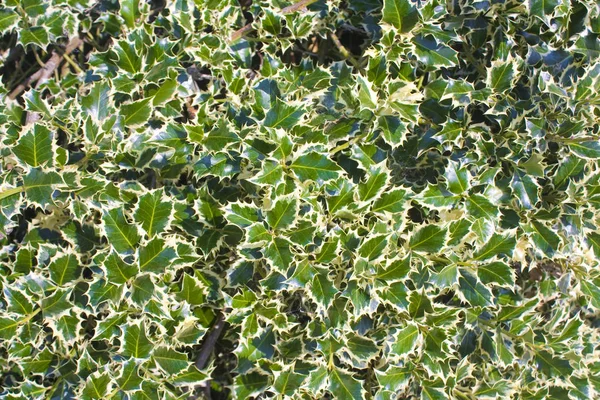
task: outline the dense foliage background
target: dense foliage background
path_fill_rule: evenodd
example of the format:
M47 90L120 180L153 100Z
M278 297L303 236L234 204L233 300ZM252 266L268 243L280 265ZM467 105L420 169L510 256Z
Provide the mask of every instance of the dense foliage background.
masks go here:
M600 11L596 0L427 0L304 0L295 5L286 0L151 0L4 0L0 2L0 98L0 227L0 365L1 398L102 399L250 398L425 399L588 399L600 397L600 240L599 225Z

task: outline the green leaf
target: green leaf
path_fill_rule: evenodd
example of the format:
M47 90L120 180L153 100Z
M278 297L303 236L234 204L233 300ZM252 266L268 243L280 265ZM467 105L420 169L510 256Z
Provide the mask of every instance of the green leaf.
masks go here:
M202 142L208 151L220 151L232 144L240 142L239 136L235 133L234 129L222 120L221 119L214 129L209 132L205 137Z
M375 168L370 171L370 175L368 180L364 183L358 185L358 193L360 201L364 202L368 202L378 197L385 188L388 182L389 177L389 173L385 169L379 168Z
M396 392L400 391L407 386L411 377L412 373L408 368L391 365L384 371L374 370L378 381L382 388L389 391Z
M276 378L273 384L273 388L277 394L291 397L298 392L304 381L306 377L300 374L289 371L284 371Z
M0 31L4 32L8 32L10 27L11 28L12 28L19 18L17 13L8 9L1 9L0 12Z
M207 175L211 175L221 177L231 177L240 172L239 163L222 153L217 153L217 154L205 157L198 161L194 166L196 173L201 177Z
M360 361L367 361L375 357L379 354L379 348L374 340L369 338L368 338L351 333L347 335L346 345L352 354Z
M586 241L592 249L596 257L600 257L600 234L593 232L592 232L586 235Z
M377 235L367 240L359 247L358 252L359 255L369 261L373 261L381 256L388 243L388 235Z
M432 283L441 288L450 287L458 283L458 272L459 270L457 264L450 264L442 268L438 273L434 274L431 278Z
M104 228L108 239L116 251L121 253L133 251L137 245L140 239L138 232L135 226L128 223L121 208L114 208L104 212L103 216Z
M133 281L131 287L132 289L131 300L140 305L144 305L151 299L154 294L155 286L150 275L143 275L138 277Z
M535 220L524 227L525 231L529 233L531 238L536 246L536 248L549 257L552 257L559 248L561 241L560 237L555 233L540 222Z
M296 199L292 197L289 198L277 200L271 210L267 211L266 216L266 220L270 227L274 230L284 229L287 228L293 224L296 218L298 211L298 203Z
M110 340L115 337L119 335L120 331L119 327L125 322L126 318L126 313L116 313L108 316L104 319L98 322L98 325L96 326L94 340Z
M515 76L515 71L516 73L514 62L510 61L505 62L499 62L492 66L488 71L488 84L495 92L502 93L508 91L512 86L512 82Z
M445 172L445 176L447 184L448 190L453 193L459 195L463 193L469 189L469 180L468 171L464 168L460 168L457 164L453 162L449 162Z
M138 273L138 269L136 265L129 264L122 260L120 256L114 251L108 255L104 261L103 265L106 272L106 276L108 280L112 283L117 284L122 284L126 283L133 277Z
M384 0L384 4L382 12L382 20L396 28L401 33L407 33L416 25L419 19L419 15L417 9L407 0Z
M241 228L246 228L258 221L258 210L254 206L240 203L231 203L225 211L225 217L229 222L238 226Z
M25 188L26 199L31 202L38 204L44 208L49 204L54 202L52 195L53 193L59 186L64 184L62 176L55 172L44 172L38 168L32 168L28 174L23 177L23 185Z
M298 107L293 105L289 105L282 101L283 100L276 99L274 106L268 111L263 126L275 128L282 128L286 130L290 130L297 124L304 113L303 107Z
M460 271L459 284L460 292L467 302L468 302L473 306L479 306L484 307L492 305L494 296L488 288L478 281L476 277L465 271Z
M120 390L126 391L139 390L143 381L138 372L140 366L134 361L124 361L121 374L117 380L117 384Z
M514 192L517 196L522 207L526 209L532 209L536 205L539 200L538 191L538 186L534 180L528 175L520 171L516 171L511 182L511 186Z
M435 253L440 251L446 242L446 238L447 230L436 225L428 225L413 233L409 242L409 248L414 251L420 252Z
M402 259L394 259L389 261L386 266L378 268L376 278L384 282L393 282L405 279L410 271L411 265L411 259L410 255Z
M150 103L153 98L146 98L126 104L120 106L120 114L122 118L123 124L126 127L137 127L146 124L152 112L152 108Z
M40 374L45 373L52 362L54 357L53 353L47 348L37 354L33 360L30 360L23 363L23 371L25 375L34 374Z
M423 292L419 293L418 291L412 291L408 298L409 305L408 310L410 315L414 318L419 318L425 316L425 314L433 313L433 310L430 299ZM402 300L405 301L405 299Z
M118 289L123 287L122 286L118 286L108 282L102 279L100 279L91 285L88 291L88 296L90 300L90 304L95 307L97 307L102 304L106 302L110 303L114 303L118 302L121 297L122 291Z
M275 269L282 273L286 274L292 263L294 256L291 250L289 241L283 238L277 237L272 239L268 246L265 248L264 253L265 257Z
M484 218L480 218L475 220L471 226L471 230L477 237L478 243L486 243L495 231L495 226L491 219Z
M29 315L33 310L33 305L25 295L21 291L8 287L4 287L3 291L5 300L8 304L7 310L9 312L18 314L23 317Z
M339 241L336 237L332 240L330 240L322 244L321 248L316 255L316 262L325 264L330 263L338 256L339 252Z
M111 378L110 374L106 372L101 374L100 372L96 372L86 379L86 384L82 392L82 399L105 399L109 390L109 386L111 383Z
M421 396L421 400L446 400L448 397L442 388L433 387L426 384L425 383L422 387Z
M141 16L139 8L139 0L120 0L120 13L124 20L126 24L129 28L135 28L137 19Z
M586 161L577 157L569 156L564 158L562 162L554 175L553 180L554 186L559 189L568 182L573 180L583 171L586 164Z
M41 92L37 90L29 90L24 96L26 103L26 109L29 111L36 112L41 114L45 117L50 117L50 109L47 102L41 97Z
M200 283L194 278L188 274L184 274L181 285L181 291L177 293L177 297L182 300L184 300L191 305L201 305L205 303L205 294L203 289Z
M474 257L475 260L485 260L501 254L511 256L516 245L516 240L513 234L507 234L503 235L495 233L484 246L482 246L479 250L475 252Z
M590 297L592 305L597 309L600 309L600 279L596 278L597 279L580 279L579 284L580 288L584 295Z
M242 374L235 377L233 385L233 390L234 394L237 399L247 399L253 396L255 396L261 393L266 389L270 382L270 376L255 371L247 374Z
M57 336L61 341L66 342L73 342L79 338L80 322L81 322L78 317L67 315L63 315L56 320L56 325L54 329Z
M178 373L185 369L187 369L190 363L186 354L178 352L165 346L162 346L155 349L152 355L153 360L155 361L160 368L169 374L173 375Z
M419 340L420 336L419 328L416 325L410 324L404 328L398 331L396 335L394 336L394 340L390 347L390 351L392 355L397 356L404 356L410 354L414 350L418 340Z
M139 202L134 214L135 221L141 225L150 238L162 232L167 229L171 218L173 207L172 202L168 201L168 197L164 197L162 190L156 190L140 197Z
M379 212L383 213L386 212L394 214L402 212L406 204L407 191L400 189L387 192L382 194L380 198L374 202L372 208L372 212Z
M596 160L600 159L600 142L596 141L586 141L588 142L574 143L569 143L569 147L572 152L581 157L585 159Z
M20 42L25 46L33 44L45 50L49 43L50 45L50 37L46 28L38 26L28 28L26 29L22 29L19 33Z
M313 181L318 183L322 183L337 178L339 175L340 167L324 155L314 152L309 153L299 157L290 165L290 169L294 172L300 181Z
M244 373L251 369L254 362L259 360L272 359L275 353L275 348L276 338L272 328L268 327L267 329L262 329L258 336L249 341L240 344L236 350L239 361L236 369L241 373Z
M353 376L346 372L337 368L333 368L329 375L330 382L329 389L330 393L335 394L336 399L345 400L364 399L364 390L360 382L353 377Z
M546 15L552 15L560 3L556 0L529 0L528 2L529 12L530 14L538 17L544 21L546 21Z
M557 377L561 378L571 376L574 370L570 364L568 360L556 357L544 350L535 351L535 359L539 369L548 377Z
M124 40L120 40L113 48L118 58L118 66L127 72L132 74L136 74L141 71L143 58L136 54L137 51L134 46L130 43ZM144 101L149 101L152 99L141 100Z
M171 383L176 386L187 386L187 387L200 384L209 380L209 376L201 372L192 365L188 370L170 379Z
M146 243L146 245L138 248L138 262L140 271L146 272L163 273L170 267L173 261L177 257L175 250L164 242L166 241L160 237L155 237Z
M265 31L274 35L279 35L281 28L281 24L278 16L270 10L265 10L264 20L262 20L262 26ZM290 376L290 373L287 373L287 376Z
M328 210L331 215L335 215L339 211L347 208L354 203L355 190L355 186L345 180L341 180L341 187L336 184L332 184L335 191L335 195L330 196L327 198L327 202Z
M52 144L53 138L52 132L44 126L38 124L31 130L24 135L18 140L17 144L13 149L14 154L22 161L31 166L34 167L42 166L52 159L54 153Z
M57 285L62 286L71 283L80 277L81 269L80 262L75 253L68 252L53 259L48 266L51 278Z
M148 339L145 324L140 321L135 322L131 320L131 322L122 326L123 334L123 339L121 345L121 353L125 356L140 359L147 359L154 348L154 344Z
M4 317L0 317L0 337L4 340L9 340L13 339L16 333L20 323L12 318Z
M160 86L156 92L154 92L152 102L153 106L164 106L168 102L172 100L176 92L178 85L177 79L166 79Z
M265 227L262 223L256 223L248 227L245 232L247 242L254 245L258 245L265 242L265 241L269 241L272 237L271 233Z
M483 265L477 267L477 275L483 284L487 284L492 283L496 283L501 286L512 287L515 283L515 270L508 265L502 262L494 262Z
M422 36L420 35L415 37L412 41L414 45L414 51L419 61L428 66L434 67L443 66L453 66L458 64L457 52L451 48L437 42L433 36Z
M480 195L475 194L470 196L466 199L466 207L469 214L476 218L487 218L491 220L495 220L498 214L498 208L492 204L489 200L484 197Z
M99 82L93 85L87 96L82 97L81 101L82 109L86 111L94 120L99 122L104 120L109 117L110 93L110 86L105 82Z
M283 168L279 162L272 160L265 160L262 164L262 168L259 173L252 178L250 181L258 185L271 185L275 186L282 181L283 177Z
M437 186L429 186L426 190L421 193L422 202L428 205L438 208L449 208L453 206L460 198L445 190L444 190Z
M315 274L311 282L311 295L320 306L325 309L329 308L333 302L334 298L338 291L333 284L328 276L327 272L323 270L319 270L318 274Z
M44 317L51 317L59 314L68 312L72 309L73 305L69 300L69 298L71 295L71 290L63 289L57 289L53 294L47 297L43 298L40 304Z
M365 109L374 110L377 108L378 101L378 97L376 92L374 91L370 82L358 75L357 80L357 87L356 91L357 93L357 97L360 103Z

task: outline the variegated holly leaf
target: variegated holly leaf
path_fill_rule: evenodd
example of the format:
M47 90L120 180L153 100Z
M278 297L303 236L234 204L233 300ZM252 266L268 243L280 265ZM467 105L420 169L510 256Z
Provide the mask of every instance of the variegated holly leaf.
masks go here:
M600 229L600 131L600 11L595 0L500 2L267 0L259 2L36 0L5 0L0 6L0 337L2 399L338 398L343 399L593 399L599 397L597 350L600 302Z

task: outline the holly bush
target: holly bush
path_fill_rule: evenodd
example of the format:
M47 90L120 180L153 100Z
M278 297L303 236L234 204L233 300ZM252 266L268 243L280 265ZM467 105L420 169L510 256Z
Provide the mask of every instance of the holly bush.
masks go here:
M188 398L405 399L588 399L600 397L600 235L598 231L600 200L600 9L596 0L349 0L160 0L5 0L1 2L0 173L0 315L1 395L3 399L184 399Z

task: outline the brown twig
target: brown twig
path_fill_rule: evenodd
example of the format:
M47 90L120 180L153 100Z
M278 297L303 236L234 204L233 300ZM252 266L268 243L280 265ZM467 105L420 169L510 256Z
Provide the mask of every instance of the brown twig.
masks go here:
M52 54L52 55L42 68L27 78L11 91L8 97L13 100L17 97L33 83L37 81L36 87L38 87L50 78L63 59L64 54L68 55L81 45L83 42L79 37L75 37L67 45L63 53L58 53L55 49Z
M284 8L281 10L283 14L290 14L292 13L300 10L317 1L318 0L302 0L294 4Z
M195 365L201 371L206 365L213 351L214 347L224 328L225 324L223 313L219 313L216 318L215 324L213 326L211 331L206 338L204 342L196 360Z
M286 7L281 10L281 13L285 15L287 14L291 14L304 8L317 1L318 0L302 0L294 4ZM230 43L233 43L242 38L244 35L253 30L251 22L233 33L230 38Z
M252 24L248 24L243 27L235 32L234 32L230 38L230 42L233 43L242 38L242 37L253 29L251 25Z
M224 315L219 311L211 331L207 336L197 357L194 365L200 370L204 368L208 362L213 351L217 341L220 336L225 326ZM200 389L204 399L211 400L210 382L207 383L200 386ZM197 399L197 396L190 396L187 400Z
M357 70L362 72L362 68L359 63L356 59L350 52L351 51L347 50L338 37L335 32L330 32L330 36L333 42L342 56L350 62Z

